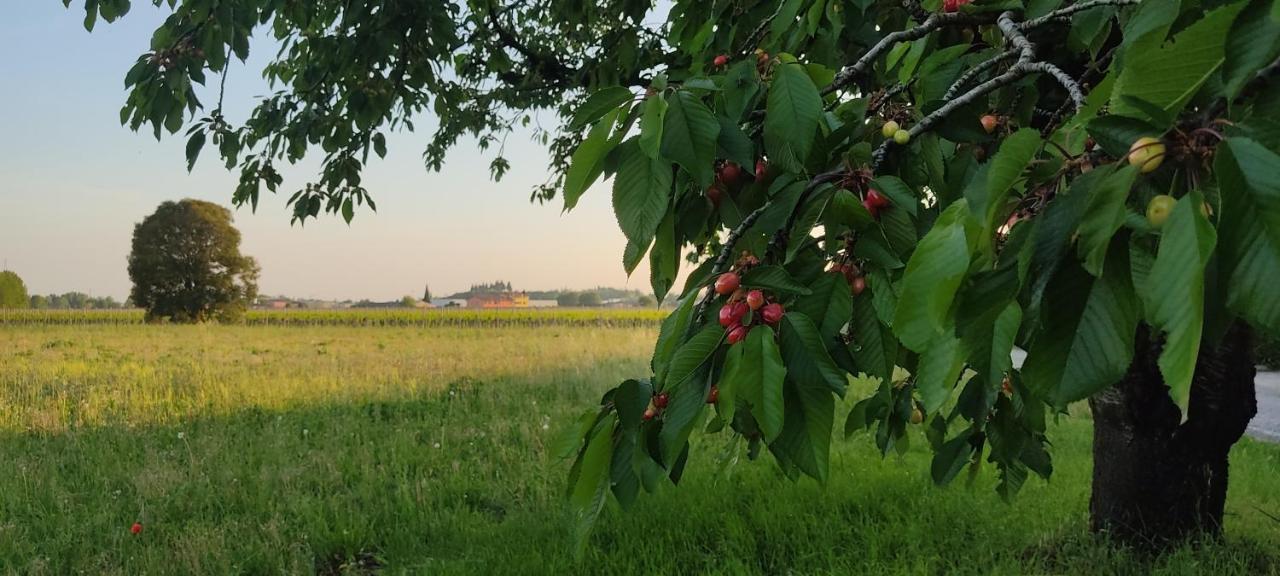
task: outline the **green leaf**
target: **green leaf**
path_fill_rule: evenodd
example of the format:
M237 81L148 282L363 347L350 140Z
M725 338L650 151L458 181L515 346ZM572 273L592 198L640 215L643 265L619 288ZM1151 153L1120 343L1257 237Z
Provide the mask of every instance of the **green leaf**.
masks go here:
M631 138L619 148L619 167L613 183L613 207L619 226L629 241L645 247L651 242L658 226L668 210L672 185L672 167L670 162L664 159L653 159L642 152L636 138Z
M783 389L786 372L780 352L775 342L772 330L758 327L749 331L747 338L737 345L731 347L725 359L724 374L720 382L722 404L729 400L725 395L726 389L733 390L733 394L742 398L750 406L766 442L772 442L782 430L784 421ZM727 414L721 413L726 420L732 420L732 411Z
M646 155L656 159L660 157L660 150L663 134L664 121L668 107L666 100L659 95L655 94L646 98L643 115L640 120L640 134L639 138L640 146Z
M962 201L956 201L943 213L930 231L920 242L908 263L903 279L902 293L897 305L893 327L901 342L914 351L923 352L942 331L956 293L969 267L970 253L964 222L969 216L967 205Z
M601 118L611 111L630 101L633 97L631 90L625 87L613 86L600 89L588 97L578 108L568 126L569 130L576 131Z
M1216 232L1201 212L1202 196L1193 192L1179 201L1164 226L1157 257L1147 279L1147 285L1143 291L1145 312L1152 325L1168 334L1158 364L1173 401L1182 411L1185 421L1192 379L1198 355L1204 319L1204 281L1205 269L1217 241Z
M712 184L714 176L714 166L716 146L720 125L713 114L694 93L681 89L671 99L664 119L660 150L662 156L680 165L704 188Z
M1030 128L1023 128L1011 135L1002 142L998 151L992 159L987 174L987 189L985 197L985 204L971 204L970 208L974 214L985 215L985 229L989 232L1004 222L997 222L998 216L1001 212L1009 193L1037 152L1041 144L1041 139L1038 131Z
M964 358L961 352L960 342L951 330L936 335L925 350L921 352L916 380L924 411L931 414L939 410L946 402L964 367Z
M679 272L679 247L676 240L675 231L675 220L673 212L668 212L661 222L654 236L654 243L650 251L650 278L655 297L660 302L665 299Z
M854 338L852 353L857 367L868 375L886 382L891 381L896 355L897 347L891 330L880 323L873 302L873 296L865 292L853 299L852 318L850 328Z
M835 365L822 341L820 333L810 318L801 313L791 311L784 315L780 333L782 351L789 377L802 386L826 386L831 392L843 396L847 385L847 378L844 372Z
M775 67L774 76L769 88L764 129L765 147L769 154L770 162L789 172L802 172L807 161L818 127L819 120L822 113L822 100L817 89L801 64L782 64Z
M665 373L661 379L658 389L667 392L672 392L677 389L709 359L719 345L725 334L724 329L717 324L710 324L676 349Z
M1280 156L1251 140L1231 138L1218 148L1216 166L1222 203L1222 211L1218 229L1221 236L1222 272L1227 281L1227 306L1258 328L1280 328L1280 297L1276 296L1280 283Z
M1132 359L1135 336L1139 319L1139 301L1131 281L1128 242L1119 237L1113 243L1100 278L1095 279L1074 262L1065 263L1054 275L1045 294L1043 330L1035 337L1021 371L1025 383L1039 398L1060 409L1065 408L1069 403L1083 399L1119 381L1127 371Z
M791 309L803 314L816 322L822 341L829 349L838 344L837 339L840 331L850 320L852 313L852 298L850 288L842 273L823 273L811 283L812 293L797 299Z
M741 277L741 285L750 288L759 288L776 292L792 294L807 295L813 293L808 287L794 279L783 267L774 265L763 265L752 268Z
M1113 92L1112 101L1112 113L1138 118L1150 118L1150 116L1131 104L1129 98L1135 98L1155 105L1167 112L1170 117L1176 117L1191 98L1224 62L1224 47L1231 24L1244 5L1239 3L1214 10L1178 34L1171 43L1152 50L1126 50L1124 65Z
M192 170L205 143L206 135L204 131L196 131L191 136L186 145L185 154L187 161L187 167L189 172Z
M698 295L694 293L686 297L678 303L673 311L662 321L651 362L651 369L655 375L663 374L676 349L683 340L690 324Z
M1258 71L1272 62L1280 51L1280 23L1270 18L1270 12L1280 5L1272 0L1252 0L1236 19L1227 38L1223 71L1223 79L1226 86L1225 97L1230 101L1238 96L1246 83L1252 79Z
M600 426L597 432L593 435L579 459L576 478L570 494L570 503L574 518L574 542L579 554L585 549L586 541L591 528L603 508L607 494L610 462L613 448L612 435L615 426L612 422L607 425Z
M640 426L643 414L653 395L652 387L646 382L634 379L630 379L623 382L615 391L613 399L621 426L625 429L632 430Z
M565 211L573 209L581 196L603 171L603 160L616 144L610 139L610 135L621 111L620 109L614 109L592 127L587 136L574 152L564 182Z
M973 433L972 429L966 429L956 437L948 441L935 453L931 466L931 477L938 486L949 484L970 461L973 457L975 450L970 440Z
M1137 169L1125 164L1123 167L1110 173L1089 190L1089 200L1079 230L1078 253L1084 260L1085 269L1095 276L1100 276L1103 271L1103 262L1113 237L1123 224L1127 214L1126 202L1137 174ZM1075 190L1076 194L1086 190Z

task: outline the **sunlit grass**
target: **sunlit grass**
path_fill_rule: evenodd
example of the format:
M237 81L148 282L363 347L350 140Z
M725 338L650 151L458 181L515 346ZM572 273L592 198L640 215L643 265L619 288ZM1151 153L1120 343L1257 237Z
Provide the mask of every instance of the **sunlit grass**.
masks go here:
M568 466L549 454L561 427L622 378L644 373L655 330L557 327L472 329L124 326L0 328L0 555L0 574L420 573L425 574L1010 574L1049 573L1273 574L1280 570L1280 525L1265 514L1280 515L1280 448L1245 439L1234 451L1226 542L1150 559L1100 544L1086 534L1091 425L1086 418L1065 418L1049 430L1056 449L1053 481L1030 480L1019 499L1007 504L995 495L991 469L943 490L930 486L922 436L904 457L881 458L866 436L835 444L830 485L783 482L768 457L721 470L715 462L728 436L701 436L682 485L643 498L633 511L607 510L582 561L572 559L562 496ZM138 537L127 530L135 520L145 525Z

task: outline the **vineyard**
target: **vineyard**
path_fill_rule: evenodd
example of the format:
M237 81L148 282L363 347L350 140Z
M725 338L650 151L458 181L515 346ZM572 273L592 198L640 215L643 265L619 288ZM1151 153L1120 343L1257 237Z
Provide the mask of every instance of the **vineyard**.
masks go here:
M643 327L658 326L665 313L657 309L458 309L413 310L403 309L345 309L341 310L251 310L245 315L244 324L252 326L359 326L382 327L502 327L525 326L609 327ZM145 321L143 310L0 310L0 325L142 325Z

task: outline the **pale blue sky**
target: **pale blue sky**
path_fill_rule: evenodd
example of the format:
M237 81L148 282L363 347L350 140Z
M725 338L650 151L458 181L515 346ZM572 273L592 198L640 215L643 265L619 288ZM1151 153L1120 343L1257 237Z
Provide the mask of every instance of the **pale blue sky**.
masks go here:
M140 1L125 19L85 33L80 0L68 11L57 0L19 0L0 22L0 255L35 294L77 290L123 298L130 288L125 265L133 225L165 200L193 197L228 204L236 178L207 153L191 174L186 173L181 136L156 142L149 130L137 134L118 124L118 112L126 97L122 78L137 56L146 50L151 33L167 12ZM314 171L314 161L284 171L285 185L278 197L265 193L256 214L245 208L234 213L244 237L243 250L262 263L261 292L302 297L390 299L421 292L424 281L438 294L465 288L469 283L502 279L528 289L610 285L649 290L647 264L628 280L620 264L625 241L613 218L607 186L596 184L572 213L561 215L560 205L529 204L530 186L545 180L547 154L524 134L514 134L506 145L513 167L500 184L488 180L488 156L466 141L453 151L442 174L426 172L420 161L426 133L392 135L386 160L371 160L364 178L381 212L361 212L349 227L335 216L291 228L285 201ZM275 51L259 39L248 65L233 64L227 83L228 110L234 119L242 119L257 95L268 90L260 74L262 62ZM424 118L418 128L430 130L434 122Z

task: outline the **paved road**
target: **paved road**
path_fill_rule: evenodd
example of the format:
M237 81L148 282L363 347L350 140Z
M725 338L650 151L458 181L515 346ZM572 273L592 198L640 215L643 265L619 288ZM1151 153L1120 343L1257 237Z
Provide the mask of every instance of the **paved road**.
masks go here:
M1280 372L1259 372L1255 381L1257 391L1258 413L1251 422L1248 432L1253 437L1274 442L1280 442Z
M1249 436L1263 440L1274 442L1280 442L1280 372L1265 372L1260 369L1255 380L1258 405L1258 415L1251 421L1248 431ZM1015 348L1013 352L1014 364L1020 367L1025 357L1025 352Z

